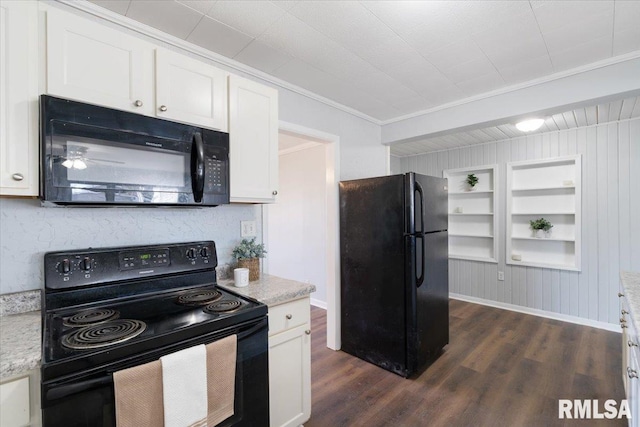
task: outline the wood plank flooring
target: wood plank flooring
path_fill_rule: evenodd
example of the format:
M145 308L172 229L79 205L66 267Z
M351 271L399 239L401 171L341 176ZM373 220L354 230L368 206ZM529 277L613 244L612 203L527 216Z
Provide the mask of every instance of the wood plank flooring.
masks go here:
M615 399L618 403L625 397L621 376L621 335L616 333L455 300L450 300L450 343L442 354L427 369L407 380L343 352L326 348L326 311L312 306L312 415L305 427L360 426L576 426L624 426L627 420L558 420L558 399L599 399L601 408L606 399Z

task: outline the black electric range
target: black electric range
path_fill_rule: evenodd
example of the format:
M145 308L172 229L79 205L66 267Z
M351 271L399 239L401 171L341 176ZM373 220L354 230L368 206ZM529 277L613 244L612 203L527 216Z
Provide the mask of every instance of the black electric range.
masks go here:
M115 426L115 408L112 376L113 372L156 360L165 355L195 345L209 343L233 334L239 336L236 372L235 415L219 425L268 425L268 379L267 308L265 304L216 287L217 256L214 241L190 243L53 252L45 254L45 283L43 311L42 400L43 426Z

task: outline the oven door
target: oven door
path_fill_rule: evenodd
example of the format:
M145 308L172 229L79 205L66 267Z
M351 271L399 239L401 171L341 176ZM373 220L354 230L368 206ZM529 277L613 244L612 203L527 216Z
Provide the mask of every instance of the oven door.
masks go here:
M142 355L101 368L92 370L91 374L84 374L46 382L42 384L42 405L43 427L115 427L115 404L112 372L157 360L162 356L196 345L210 343L233 334L237 334L236 384L233 416L222 422L218 426L268 426L269 418L268 373L268 323L266 317L256 321L248 322L242 325L195 338Z

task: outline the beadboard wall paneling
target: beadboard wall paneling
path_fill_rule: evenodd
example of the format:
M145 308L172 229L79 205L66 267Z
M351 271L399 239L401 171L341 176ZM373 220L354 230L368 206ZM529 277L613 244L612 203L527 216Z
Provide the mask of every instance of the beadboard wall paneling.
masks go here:
M618 323L619 313L618 291L620 270L640 270L640 223L636 218L640 210L640 118L625 121L513 138L501 141L414 156L400 158L400 168L397 173L412 171L441 177L443 170L497 163L499 172L498 191L498 264L450 259L450 292L459 294L603 322ZM505 264L506 162L549 158L582 154L582 271L577 272L509 265ZM505 281L497 281L497 271L505 271Z

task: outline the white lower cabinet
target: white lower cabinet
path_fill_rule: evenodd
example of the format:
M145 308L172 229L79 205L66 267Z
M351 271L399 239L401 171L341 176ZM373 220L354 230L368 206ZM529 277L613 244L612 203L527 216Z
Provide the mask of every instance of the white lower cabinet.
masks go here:
M270 425L274 427L291 427L301 425L310 418L311 410L311 372L310 301L308 297L269 308L269 353Z
M620 325L622 329L622 376L627 400L631 414L629 425L633 427L640 426L640 422L638 412L640 408L638 401L640 390L639 378L640 374L640 365L639 367L640 355L639 338L632 319L629 313L629 307L628 302L624 294L620 293L621 301L621 312Z
M22 377L7 380L0 385L0 426L5 427L37 427L41 425L39 391L39 374L37 370L33 370Z

